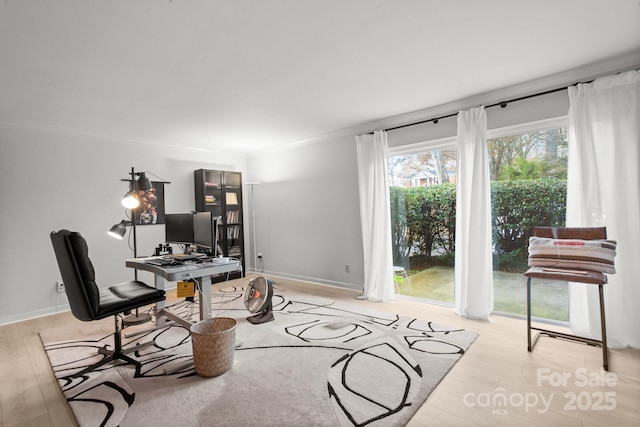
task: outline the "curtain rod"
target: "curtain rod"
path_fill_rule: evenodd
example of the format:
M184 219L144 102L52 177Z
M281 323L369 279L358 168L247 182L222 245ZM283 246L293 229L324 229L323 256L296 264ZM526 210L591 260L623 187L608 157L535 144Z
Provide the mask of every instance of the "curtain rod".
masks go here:
M485 106L485 109L499 106L504 109L510 103L532 98L557 92L567 89L569 86L563 86L559 88L553 89L538 93L520 97L509 100L499 102ZM421 124L431 122L437 124L439 120L451 117L457 116L458 113L456 112L433 118L407 124L395 126L390 128L384 129L386 131L390 131ZM594 80L586 82L579 82L574 84L570 86L574 86L583 83L590 83Z

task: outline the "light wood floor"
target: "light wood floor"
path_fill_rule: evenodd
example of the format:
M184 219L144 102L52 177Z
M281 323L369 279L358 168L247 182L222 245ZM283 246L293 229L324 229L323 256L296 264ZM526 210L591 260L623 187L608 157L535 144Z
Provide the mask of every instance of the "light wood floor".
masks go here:
M275 278L277 287L282 290L290 289L386 311L477 331L480 335L409 423L411 427L436 426L542 426L546 427L565 426L640 426L640 350L610 350L610 374L606 377L601 367L601 349L577 343L541 337L533 353L526 350L526 325L524 320L497 316L494 323L468 320L455 315L449 308L402 299L395 303L376 303L354 299L355 292L341 289ZM0 427L19 426L75 426L75 419L54 378L38 334L42 330L81 323L68 312L7 325L0 326ZM501 396L506 398L506 406L499 406ZM175 299L175 293L169 291L169 300Z

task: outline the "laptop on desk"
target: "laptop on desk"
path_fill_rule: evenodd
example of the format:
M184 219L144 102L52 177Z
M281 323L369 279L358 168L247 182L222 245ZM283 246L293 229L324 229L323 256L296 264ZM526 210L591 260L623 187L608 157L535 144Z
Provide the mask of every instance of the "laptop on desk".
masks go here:
M153 257L145 260L144 262L148 264L159 266L177 266L182 264L187 261L196 260L206 256L202 254L172 254L170 255L165 255L161 257Z
M204 254L173 254L166 257L168 257L178 261L185 261L194 260L200 258L206 257L206 255Z
M144 263L157 266L164 266L179 265L182 263L177 263L174 259L164 258L151 258L144 260Z

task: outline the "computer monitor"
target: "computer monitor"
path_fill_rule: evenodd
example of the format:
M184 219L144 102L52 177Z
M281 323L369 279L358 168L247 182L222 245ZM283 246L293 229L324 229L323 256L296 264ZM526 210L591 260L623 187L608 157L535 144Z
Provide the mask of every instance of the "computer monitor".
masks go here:
M194 222L192 213L176 213L172 214L165 214L165 242L168 243L189 245L194 242Z
M198 251L202 251L212 256L217 256L217 225L218 217L213 216L212 212L197 212L193 214L193 243L198 247Z

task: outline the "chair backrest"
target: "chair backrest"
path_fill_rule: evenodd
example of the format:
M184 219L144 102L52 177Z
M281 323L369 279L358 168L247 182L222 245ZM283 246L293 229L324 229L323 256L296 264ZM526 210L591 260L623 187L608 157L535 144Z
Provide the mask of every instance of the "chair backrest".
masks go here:
M88 256L88 247L85 239L80 233L67 230L61 230L57 232L52 232L50 235L54 251L73 315L80 320L85 321L95 320L100 301L99 289L95 281L95 272L92 264Z
M575 239L588 240L607 239L606 227L534 227L533 230L532 235L536 237L552 238L557 239Z

